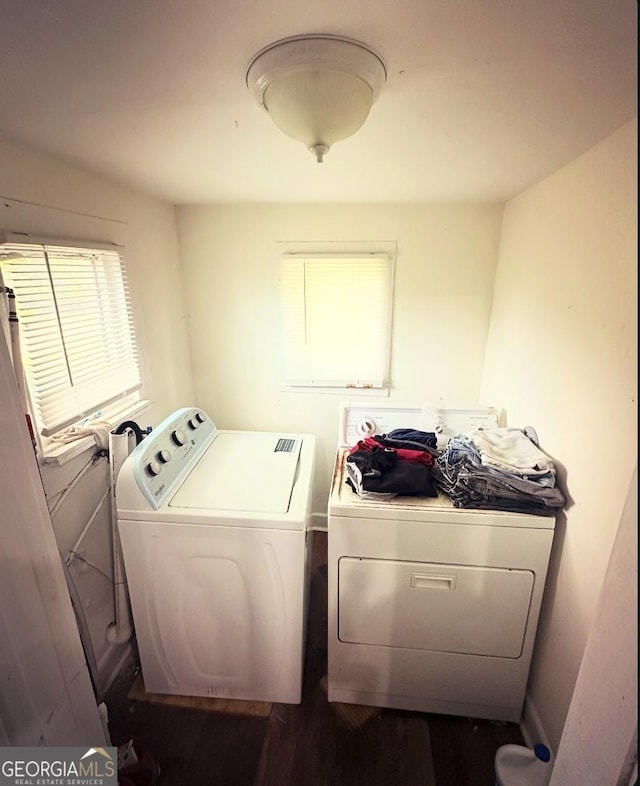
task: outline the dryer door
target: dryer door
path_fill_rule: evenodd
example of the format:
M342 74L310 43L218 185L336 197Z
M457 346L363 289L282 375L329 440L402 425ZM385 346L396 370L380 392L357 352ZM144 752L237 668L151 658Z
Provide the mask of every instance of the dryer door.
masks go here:
M339 560L338 575L338 637L341 642L417 650L489 656L515 659L521 657L534 581L534 573L526 570L345 557Z

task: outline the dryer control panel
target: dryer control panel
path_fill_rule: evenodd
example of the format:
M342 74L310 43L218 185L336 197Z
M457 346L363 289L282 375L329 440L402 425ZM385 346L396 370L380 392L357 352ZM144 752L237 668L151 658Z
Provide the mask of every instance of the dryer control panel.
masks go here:
M463 433L479 427L495 428L499 425L500 417L498 411L491 407L465 408L454 408L436 405L428 402L421 405L382 403L366 403L356 402L344 402L340 405L338 447L351 447L365 437L377 434L385 434L395 429L410 428L436 433L440 450L444 448L449 438L457 433Z
M476 428L495 429L500 425L501 416L494 408L460 408L436 407L425 409L425 417L426 431L433 431L437 434L438 449L444 449L449 439L456 434L468 432Z
M132 452L125 461L118 475L116 494L118 508L138 510L148 508L157 509L173 492L180 482L195 464L212 441L216 429L215 425L201 409L190 407L178 410L161 422Z

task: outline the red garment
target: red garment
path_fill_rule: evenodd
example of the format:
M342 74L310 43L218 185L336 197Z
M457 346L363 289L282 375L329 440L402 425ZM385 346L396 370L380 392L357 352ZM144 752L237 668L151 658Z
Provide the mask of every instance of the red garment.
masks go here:
M415 463L421 463L429 467L434 466L434 458L432 454L427 451L416 450L401 448L390 448L386 447L385 450L390 450L394 451L399 459ZM367 437L363 440L360 440L357 445L351 448L349 454L357 450L373 451L375 449L379 449L383 446L372 437Z

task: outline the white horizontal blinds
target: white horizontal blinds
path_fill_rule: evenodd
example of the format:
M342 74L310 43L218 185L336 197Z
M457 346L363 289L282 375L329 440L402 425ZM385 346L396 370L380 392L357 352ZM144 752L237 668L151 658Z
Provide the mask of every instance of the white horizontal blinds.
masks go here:
M2 251L21 253L21 257L2 262L5 279L15 292L24 368L35 418L42 434L47 436L94 412L106 404L139 388L141 384L126 275L121 257L114 251L45 246L5 246Z
M282 282L285 346L285 383L290 386L361 387L381 388L387 384L390 333L391 261L386 254L368 254L359 256L284 257L282 261Z

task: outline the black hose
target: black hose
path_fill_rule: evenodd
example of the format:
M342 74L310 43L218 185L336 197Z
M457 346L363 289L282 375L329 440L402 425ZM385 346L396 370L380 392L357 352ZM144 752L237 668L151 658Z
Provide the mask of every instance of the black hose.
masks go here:
M142 430L136 422L132 421L124 421L117 426L112 432L113 434L118 435L124 433L125 430L129 429L134 432L136 439L136 445L140 444L144 437Z

